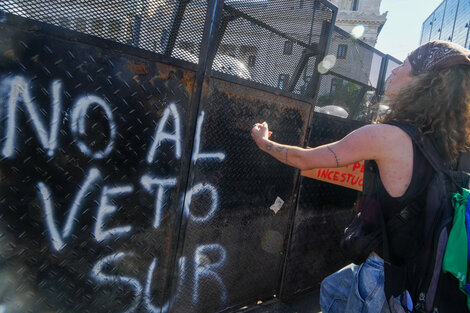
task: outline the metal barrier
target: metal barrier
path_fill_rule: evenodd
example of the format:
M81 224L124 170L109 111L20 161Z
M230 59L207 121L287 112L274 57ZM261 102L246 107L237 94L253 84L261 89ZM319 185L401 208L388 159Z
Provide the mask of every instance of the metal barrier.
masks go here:
M354 40L333 26L337 9L325 0L312 0L293 5L290 1L146 1L8 0L0 3L0 202L0 312L206 312L229 311L273 297L287 298L303 290L316 287L321 278L344 261L334 245L336 239L326 234L341 229L356 193L298 177L299 173L258 151L248 134L253 122L266 120L274 132L273 139L290 145L315 145L338 138L365 123L313 113L314 101L321 101L334 75L362 87L350 108L352 117L361 117L359 95L381 88L390 58ZM361 53L360 78L352 75L345 62L323 76L317 70L324 56L336 49L335 42L347 40ZM269 209L277 200L280 212ZM329 218L338 221L335 225L325 223ZM325 208L337 208L327 215Z

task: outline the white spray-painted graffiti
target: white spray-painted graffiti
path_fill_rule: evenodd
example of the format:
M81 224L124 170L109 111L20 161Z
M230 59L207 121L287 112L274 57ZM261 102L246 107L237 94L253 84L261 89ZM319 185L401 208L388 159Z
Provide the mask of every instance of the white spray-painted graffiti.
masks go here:
M113 229L103 230L104 226L104 222L105 216L113 213L116 211L116 207L112 204L109 201L110 196L117 195L121 195L127 193L133 192L133 187L129 185L125 186L110 188L106 186L103 189L101 197L100 205L98 209L97 217L94 230L94 235L96 240L101 242L113 235L123 234L131 231L132 227L130 226L124 226L112 228Z
M78 222L86 199L92 195L106 176L92 161L110 157L117 148L115 139L119 129L119 120L113 116L116 108L99 96L87 94L78 98L67 112L63 112L62 100L63 86L61 80L52 80L50 98L49 120L40 117L45 111L39 109L36 98L32 96L31 82L21 75L2 81L3 86L9 82L10 86L5 96L6 116L5 136L1 152L2 156L9 159L17 158L21 154L20 144L16 137L18 129L22 127L18 121L17 114L21 109L29 118L31 127L41 146L49 158L54 158L59 148L58 136L63 116L70 115L70 128L73 142L81 153L90 159L91 166L82 181L66 215L64 224L62 228L58 225L53 194L46 181L37 181L38 194L45 217L45 223L52 249L58 254L65 249ZM141 304L148 312L167 312L173 304L171 298L159 306L152 303L152 281L158 266L158 259L154 257L148 268L144 288L138 278L107 273L108 266L114 266L135 255L131 252L119 251L98 260L91 270L91 276L100 285L117 285L122 289L129 289L134 296L132 301L125 312L135 312ZM227 301L227 291L219 272L225 263L227 254L225 248L219 244L211 243L197 246L190 262L186 262L186 256L181 256L178 261L179 280L177 284L177 294L181 294L187 271L191 269L193 285L192 301L196 304L204 293L200 285L200 280L211 281L218 286L221 302ZM131 234L133 225L121 225L106 229L107 222L119 213L117 202L133 193L137 187L127 182L113 182L120 185L101 185L101 197L93 202L97 204L92 233L96 242L101 243ZM157 153L162 143L168 141L173 143L174 158L180 160L182 155L183 130L180 115L175 104L171 103L164 110L161 118L158 122L148 150L144 157L148 165L154 163L161 154ZM219 206L219 197L217 188L207 182L200 182L189 188L182 199L184 214L190 221L202 224L207 222L213 217ZM139 180L141 186L147 192L155 195L153 226L154 230L160 227L165 214L169 191L178 185L177 177L155 177L148 173L144 173ZM107 144L100 152L85 143L87 137L92 136L85 131L92 122L88 110L100 108L107 123L109 131ZM192 158L193 164L200 160L220 162L226 158L224 152L203 152L201 145L202 128L205 113L201 111L197 119ZM205 213L191 213L191 204L194 197L205 193L209 193L211 202ZM0 311L4 308L0 304Z
M171 186L172 187L176 186L176 182L177 182L176 178L166 179L153 178L149 176L145 175L141 179L141 183L147 191L151 192L153 185L159 186L157 188L155 206L155 215L153 225L154 228L158 228L161 222L163 214L163 205L165 201L164 196L165 191Z
M33 101L30 91L30 87L26 79L18 75L12 79L10 91L8 96L7 113L8 116L6 140L2 152L3 156L9 158L14 155L15 148L16 128L17 125L16 114L21 99L26 109L30 116L37 135L42 145L48 152L48 156L53 156L57 145L57 136L59 127L61 108L61 96L62 84L57 80L52 82L52 117L50 123L50 130L49 134L40 118L37 106Z
M88 110L92 104L97 104L105 111L111 134L110 135L110 141L104 151L94 152L83 142L79 140L77 142L78 148L86 155L98 159L104 158L110 154L114 145L114 140L116 133L116 127L114 123L111 108L104 100L97 96L90 95L86 95L77 100L73 107L72 114L71 130L77 139L81 136L86 135L86 126L85 128L86 115Z

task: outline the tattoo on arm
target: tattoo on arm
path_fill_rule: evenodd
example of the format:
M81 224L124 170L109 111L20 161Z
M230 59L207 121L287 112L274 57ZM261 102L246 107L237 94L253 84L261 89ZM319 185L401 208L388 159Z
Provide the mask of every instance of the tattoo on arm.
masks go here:
M327 148L333 155L335 159L336 163L336 167L339 167L339 161L336 154L335 153L328 145Z
M281 146L277 146L279 147L276 147L276 151L278 152L282 152L284 149L285 148Z
M267 143L266 145L266 149L269 151L272 150L273 144L271 143Z
M286 150L286 154L285 159L286 161L284 162L288 163L288 149L289 151L288 147Z

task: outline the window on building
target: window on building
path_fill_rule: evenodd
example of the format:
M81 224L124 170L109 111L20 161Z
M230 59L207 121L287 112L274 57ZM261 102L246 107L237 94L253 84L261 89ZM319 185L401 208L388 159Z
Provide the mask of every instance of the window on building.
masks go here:
M254 67L256 63L256 57L258 53L258 47L249 45L241 45L240 48L240 59L245 60L246 60L246 64L250 67Z
M134 41L134 21L133 17L129 17L128 20L126 28L126 34L125 36L127 44L132 44Z
M288 74L279 74L278 81L278 88L280 89L284 89L287 84L288 84L289 76Z
M285 41L284 46L283 54L286 55L292 55L293 49L293 42L291 41Z
M248 66L253 67L255 66L256 62L256 57L255 55L252 55L248 56Z
M348 46L345 44L340 44L339 46L338 44L337 57L339 59L344 59L346 58Z
M352 5L352 11L358 11L359 4L359 0L353 0Z
M167 29L163 29L161 35L160 41L160 45L162 48L166 47L167 41L168 43L169 35L169 30Z
M330 90L330 94L332 94L336 91L341 88L343 84L343 80L338 78L332 78L331 83Z

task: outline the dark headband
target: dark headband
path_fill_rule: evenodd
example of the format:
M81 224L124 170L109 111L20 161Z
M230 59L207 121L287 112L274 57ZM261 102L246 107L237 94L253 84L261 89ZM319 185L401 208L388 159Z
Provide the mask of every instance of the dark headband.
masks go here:
M470 50L467 49L455 43L438 40L423 44L408 55L408 59L412 67L415 74L422 74L433 71L437 71L457 65L461 64L470 65Z

